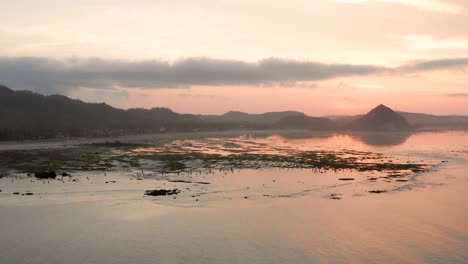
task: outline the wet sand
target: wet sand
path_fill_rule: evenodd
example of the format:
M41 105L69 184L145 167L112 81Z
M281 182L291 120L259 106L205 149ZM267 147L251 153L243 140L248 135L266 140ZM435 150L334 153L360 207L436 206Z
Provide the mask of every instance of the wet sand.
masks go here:
M355 141L355 149L369 149L405 155L410 159L422 158L447 161L427 172L419 174L405 182L380 178L369 182L371 172L341 171L319 171L273 168L256 170L220 171L210 174L191 175L190 183L167 181L181 179L184 175L171 175L167 178L149 177L139 180L139 171L93 172L75 172L71 178L64 178L64 182L34 180L21 174L16 178L7 177L0 179L0 263L255 263L468 263L468 164L466 143L464 134L423 135L409 140L402 145L391 147L366 147ZM143 196L145 189L176 188L181 190L180 195L151 197ZM457 138L452 141L427 144L435 139ZM322 145L336 147L331 142L317 141L314 146ZM383 193L370 193L371 190L387 190ZM339 180L346 177L353 177L350 181ZM199 180L211 184L196 184ZM21 195L29 191L35 195ZM342 199L332 199L335 195Z

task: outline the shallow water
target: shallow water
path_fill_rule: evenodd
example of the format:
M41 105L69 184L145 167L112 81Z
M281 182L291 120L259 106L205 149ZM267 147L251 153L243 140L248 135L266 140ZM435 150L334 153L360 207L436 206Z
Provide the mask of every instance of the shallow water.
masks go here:
M184 174L139 178L137 170L102 172L74 172L74 181L38 181L19 175L0 179L0 263L250 263L468 263L468 132L426 132L410 135L310 135L306 134L229 137L179 140L167 144L213 152L248 150L254 152L264 152L282 150L345 150L378 152L408 162L425 161L437 165L427 172L414 175L408 182L398 182L380 177L382 172L370 172L269 168L213 171L194 175ZM177 197L143 197L144 189L175 188L183 190ZM12 195L16 192L34 192L33 196ZM178 179L189 179L193 183L171 182ZM343 177L354 177L354 181L339 181ZM369 193L370 190L387 190L379 194ZM194 183L198 181L211 183L207 185ZM151 137L146 137L144 142L151 142ZM368 181L372 177L378 177L376 181ZM335 195L342 199L330 199Z

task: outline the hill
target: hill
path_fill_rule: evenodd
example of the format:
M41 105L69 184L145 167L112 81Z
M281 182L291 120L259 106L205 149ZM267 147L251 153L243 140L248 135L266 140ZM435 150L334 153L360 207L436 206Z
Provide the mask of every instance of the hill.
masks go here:
M261 114L250 114L239 112L229 112L219 116L213 115L202 115L180 114L166 108L140 109L136 108L126 110L115 108L103 103L88 103L66 97L62 95L43 95L28 91L15 91L0 85L0 140L38 139L64 137L102 136L123 135L128 134L162 132L215 131L233 129L267 129L274 128L274 125L284 118L290 116L300 116L307 117L303 113L291 111L279 112L272 112Z
M233 129L296 129L330 131L344 130L363 131L408 131L414 128L421 129L468 129L468 116L439 116L401 112L396 112L384 105L380 105L364 115L349 116L313 117L294 111L272 112L260 114L251 114L233 111L220 115L202 115L180 114L166 108L138 109L118 109L103 103L87 103L60 95L42 95L28 91L15 91L0 85L0 140L13 140L92 136L108 136L140 133L200 131L217 131Z
M413 127L423 129L468 129L468 116L451 115L445 116L441 116L426 114L419 113L397 112L401 115L410 123Z
M379 105L366 114L351 121L347 124L347 128L352 130L369 131L406 131L411 129L411 126L407 120L402 116L388 107L383 105Z
M283 118L291 116L307 116L303 113L294 111L270 112L259 114L250 114L242 112L235 111L231 111L221 115L199 115L198 117L203 120L208 121L215 122L238 123L240 124L263 125L263 126L272 125L282 120Z
M61 136L87 136L106 135L118 133L154 131L166 130L171 131L187 131L203 125L202 121L192 115L177 114L166 108L140 109L133 109L125 110L114 108L106 104L87 103L60 95L54 95L46 96L27 91L14 91L4 86L0 86L0 139L18 139L47 138Z
M334 122L329 119L325 118L305 116L295 115L297 116L287 116L274 125L280 129L297 129L318 130L331 130L335 127Z

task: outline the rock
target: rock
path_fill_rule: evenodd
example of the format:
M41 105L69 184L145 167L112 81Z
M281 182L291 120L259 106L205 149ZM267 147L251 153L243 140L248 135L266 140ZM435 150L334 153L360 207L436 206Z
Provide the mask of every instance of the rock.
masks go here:
M180 190L178 189L166 190L168 189L156 189L154 190L149 190L145 191L145 195L150 196L161 196L172 195L176 195L180 193Z
M19 195L21 193L17 192L13 192L14 195Z
M342 199L341 195L343 194L335 193L331 193L329 197L331 199L337 200L341 200Z
M194 182L197 184L207 185L211 183L208 182Z
M24 195L30 196L35 194L31 192L26 192Z
M343 181L347 181L356 180L353 178L339 178L339 180Z
M338 200L342 199L342 194L338 193L331 193L329 197L331 198L329 199L333 199Z
M192 181L182 180L168 180L169 182L180 183L192 183Z
M370 193L374 193L378 194L379 193L384 193L388 191L384 190L372 190L368 192Z
M55 179L57 177L57 173L53 171L44 171L42 172L37 172L34 174L36 178L41 179Z
M69 173L63 172L61 174L62 177L70 177L71 175Z

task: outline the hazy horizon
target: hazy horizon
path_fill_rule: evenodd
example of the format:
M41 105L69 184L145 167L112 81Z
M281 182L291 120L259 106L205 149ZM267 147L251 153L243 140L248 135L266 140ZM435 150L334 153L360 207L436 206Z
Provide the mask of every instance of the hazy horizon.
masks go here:
M166 107L157 106L151 107L123 107L115 106L107 104L115 108L120 109L128 110L129 109L144 109L148 110L154 108L166 108L180 114L206 115L221 115L226 114L230 112L238 112L256 115L269 113L286 112L292 111L293 112L300 112L305 114L311 116L311 115L305 112L298 110L285 109L272 111L258 112L250 112L240 111L236 109L231 109L225 112L217 113L192 112L178 112L173 109ZM388 107L395 111L400 112L406 113L421 114L425 114L439 116L444 116L446 115L438 115L433 113L425 112L409 112L402 109L395 109L391 106L381 103L368 109L361 113L349 114L325 114L316 117L330 117L351 116L362 115L367 113L371 110L381 105ZM108 103L104 102L96 102L88 101L78 98L70 98L73 99L79 100L85 103ZM447 116L466 116L461 114L448 114ZM49 94L52 95L61 95L59 94ZM23 91L31 91L29 90L20 90Z
M53 0L39 2L28 1L0 1L4 13L0 30L0 82L15 90L29 90L46 94L56 93L91 102L104 102L119 108L150 107L166 107L180 113L219 114L232 110L254 113L288 110L300 111L313 116L361 114L381 103L402 111L443 115L468 115L468 87L465 81L468 63L468 47L467 2L460 0L381 0L275 1L221 1L203 0L196 3L179 1L101 1L79 0L69 3Z

